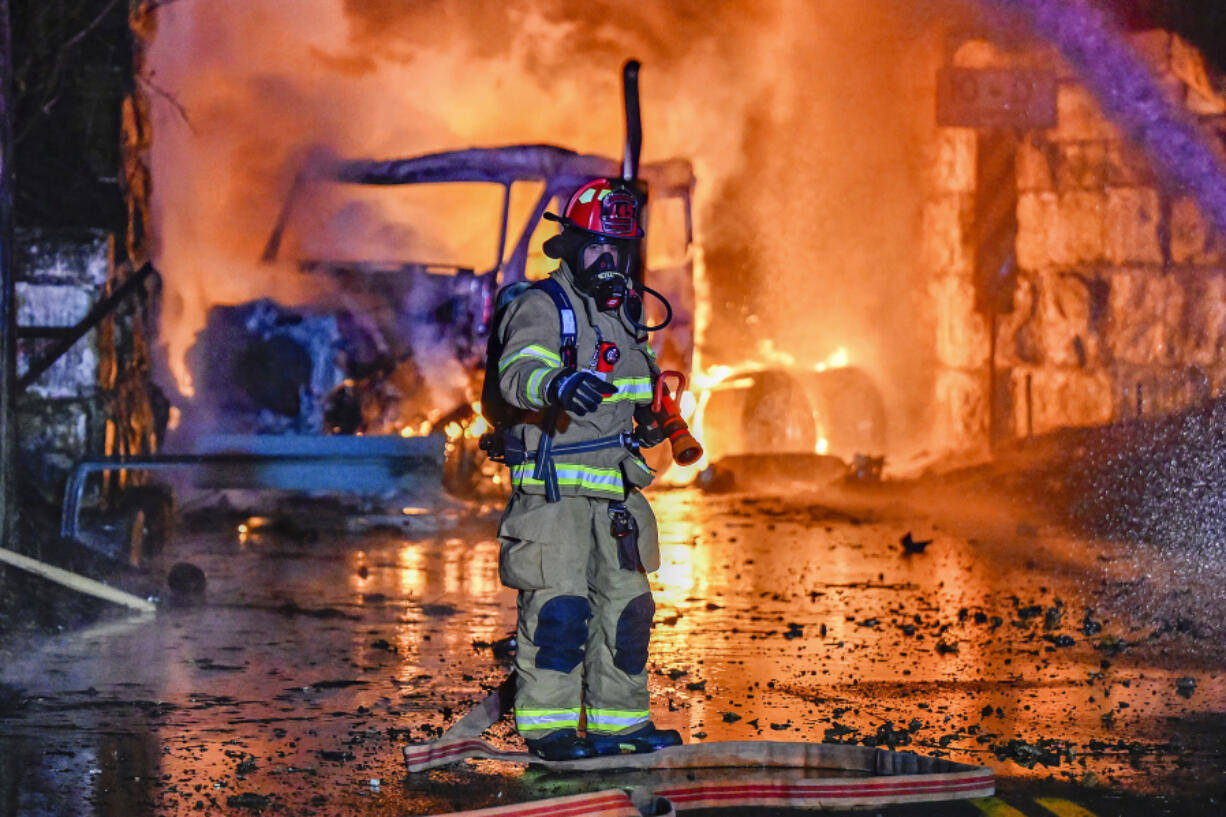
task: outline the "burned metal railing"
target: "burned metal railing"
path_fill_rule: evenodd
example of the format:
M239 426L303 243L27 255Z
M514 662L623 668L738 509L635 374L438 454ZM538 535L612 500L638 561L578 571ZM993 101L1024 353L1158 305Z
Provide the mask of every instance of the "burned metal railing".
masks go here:
M81 509L88 477L93 474L111 471L162 471L178 469L196 469L198 475L207 475L214 482L222 482L229 486L280 490L293 489L266 469L277 466L303 466L313 469L331 469L346 465L350 491L361 491L360 480L353 478L352 468L371 465L398 476L427 473L439 483L446 449L443 436L436 434L423 437L303 436L292 435L242 438L250 443L258 439L279 447L262 451L237 451L233 449L206 453L156 454L139 457L99 457L82 460L75 464L67 481L61 519L61 536L79 542Z
M56 341L44 354L32 360L25 373L18 378L16 386L18 392L24 391L32 385L79 341L117 308L125 300L142 286L147 279L157 272L152 263L146 262L139 270L127 276L111 294L94 305L82 320L70 327L17 327L17 339L39 339Z

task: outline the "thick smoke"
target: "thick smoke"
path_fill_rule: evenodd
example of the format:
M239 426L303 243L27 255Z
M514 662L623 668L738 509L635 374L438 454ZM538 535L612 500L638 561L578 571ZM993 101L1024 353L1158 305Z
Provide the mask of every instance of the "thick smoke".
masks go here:
M914 4L882 0L764 0L760 2L530 2L385 3L378 0L182 0L161 8L152 57L154 81L181 105L187 120L165 99L155 100L154 174L160 258L173 298L167 318L172 363L181 359L209 305L269 295L292 303L313 294L293 269L255 264L294 173L311 150L322 146L340 155L386 157L479 145L540 141L618 157L622 146L619 67L629 55L643 60L644 160L689 156L699 175L697 223L709 277L710 323L702 348L704 363L739 363L765 340L807 365L843 347L878 379L894 409L894 426L916 417L930 398L926 373L933 330L924 315L918 253L922 183L933 126L935 24L961 8L955 2ZM347 209L343 221L313 231L314 236L369 234L380 249L417 249L430 238L429 224L408 228L386 212Z

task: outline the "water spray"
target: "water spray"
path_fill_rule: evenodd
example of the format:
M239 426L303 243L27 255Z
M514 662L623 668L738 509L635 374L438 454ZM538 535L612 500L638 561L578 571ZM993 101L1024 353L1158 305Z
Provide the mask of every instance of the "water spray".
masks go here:
M1022 16L1041 37L1053 43L1098 100L1107 116L1119 126L1124 135L1142 148L1165 178L1194 197L1204 215L1215 224L1220 235L1226 235L1226 161L1213 149L1214 140L1183 107L1170 100L1150 68L1109 15L1086 0L982 0L987 4Z

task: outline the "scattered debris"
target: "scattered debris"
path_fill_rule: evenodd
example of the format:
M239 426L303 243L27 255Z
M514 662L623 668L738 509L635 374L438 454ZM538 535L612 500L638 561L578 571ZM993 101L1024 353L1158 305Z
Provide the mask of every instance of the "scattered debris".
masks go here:
M458 608L450 604L432 604L428 603L421 606L421 612L428 617L433 618L442 618L456 615L461 612Z
M1022 607L1019 602L1015 599L1015 605L1017 605L1017 613L1020 620L1025 621L1038 616L1044 613L1044 609L1042 605L1036 604L1029 605Z
M1109 657L1114 657L1133 645L1121 638L1111 635L1107 635L1092 644L1094 648Z
M272 801L271 797L254 793L245 793L237 795L229 796L226 802L228 807L235 808L243 808L257 811L265 809L271 805Z
M824 731L823 738L823 742L828 743L856 743L855 737L851 737L857 734L856 730L840 723L836 723Z
M1011 760L1026 768L1032 768L1036 765L1051 767L1059 766L1065 762L1071 763L1076 759L1071 744L1067 741L1052 739L1042 739L1034 743L1016 739L1001 744L992 744L991 750L999 760Z
M873 456L861 454L855 454L847 472L847 480L851 482L881 482L885 460L885 456Z
M206 575L202 569L195 565L188 562L177 562L171 567L167 577L167 584L170 590L170 602L175 605L186 606L199 603L203 600L207 585Z
M885 746L892 750L901 745L907 745L911 743L912 739L910 732L905 729L896 729L892 721L887 721L879 727L875 734L865 739L863 744L871 746Z
M338 619L354 621L360 621L362 616L346 613L333 607L311 608L304 608L292 601L288 601L276 607L275 611L285 616L302 616L319 619Z
M324 761L343 763L354 760L355 756L352 752L344 751L318 750L316 754Z
M1061 600L1056 599L1054 606L1050 607L1045 611L1044 628L1047 630L1055 630L1060 628L1063 617L1064 605Z
M905 554L916 554L923 553L925 549L933 540L916 540L912 538L912 533L909 531L904 534L900 541Z

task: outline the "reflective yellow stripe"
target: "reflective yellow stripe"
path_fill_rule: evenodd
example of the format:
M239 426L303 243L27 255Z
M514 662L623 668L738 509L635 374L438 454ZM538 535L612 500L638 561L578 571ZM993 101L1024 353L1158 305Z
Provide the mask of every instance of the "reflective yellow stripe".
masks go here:
M561 359L558 354L544 347L537 345L530 345L508 356L504 356L498 365L500 373L517 360L527 357L535 358L546 362L555 367L561 367Z
M986 817L1027 817L1024 813L1018 810L996 797L972 799L968 801Z
M1035 798L1035 802L1058 817L1097 817L1094 813L1081 806L1064 799L1056 798Z
M649 393L645 394L623 393L619 393L604 399L604 403L631 402L646 404L652 402L652 395Z
M586 711L589 717L597 717L648 718L650 714L649 710L622 710L598 709L589 707Z
M639 378L626 378L614 380L612 385L619 390L613 396L606 398L605 402L629 401L646 403L652 401L653 393L651 379L647 377Z
M541 367L533 371L529 377L526 389L526 395L527 401L533 405L541 408L545 407L546 402L540 389L545 377L559 370L554 367Z
M646 723L650 720L650 712L646 710L612 710L587 708L587 719L588 729L594 731L617 732Z
M516 726L519 731L548 730L563 728L578 728L580 711L577 707L573 709L548 709L528 710L516 708L515 712Z
M559 485L577 486L586 489L620 495L625 491L620 470L559 463L555 465ZM531 475L534 468L534 463L526 463L511 467L513 486L518 487L522 485L543 486L545 481L534 479Z

